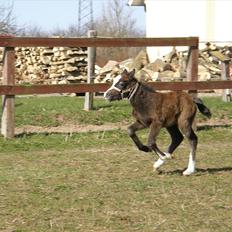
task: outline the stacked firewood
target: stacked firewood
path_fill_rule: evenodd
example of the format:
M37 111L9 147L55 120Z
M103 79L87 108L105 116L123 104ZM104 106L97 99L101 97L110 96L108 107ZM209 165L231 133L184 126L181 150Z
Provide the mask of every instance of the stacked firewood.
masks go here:
M71 48L63 47L45 48L39 47L35 48L16 48L16 84L55 84L82 83L87 81L87 48ZM183 81L186 77L186 62L188 55L188 51L179 51L174 48L171 52L162 58L150 63L146 51L142 50L136 57L120 62L110 60L105 66L101 68L96 65L95 68L96 75L95 79L95 83L102 83L109 82L125 68L131 70L135 67L136 71L136 76L139 80L146 81ZM213 80L221 78L221 61L217 58L222 55L228 57L228 59L232 59L232 46L217 46L208 43L204 48L199 50L198 80ZM0 77L1 79L2 67L2 50L0 50ZM232 74L232 65L230 74Z
M87 71L87 49L85 48L52 47L54 48L31 47L33 48L16 48L16 83L19 84L60 84L77 82L78 83L86 81ZM0 68L0 72L2 68L2 51L0 51Z
M178 51L175 47L171 52L162 58L158 59L151 63L150 63L145 51L141 51L138 56L133 59L129 59L125 61L121 62L117 62L111 61L106 64L106 66L101 69L94 82L101 82L112 81L113 78L125 68L130 70L134 68L136 69L136 76L139 80L146 81L183 81L186 77L186 66L188 54L188 51ZM232 46L218 46L207 43L205 48L199 50L198 78L200 81L213 80L221 79L221 61L217 58L221 56L231 59L232 57ZM232 65L230 63L231 72L232 75Z

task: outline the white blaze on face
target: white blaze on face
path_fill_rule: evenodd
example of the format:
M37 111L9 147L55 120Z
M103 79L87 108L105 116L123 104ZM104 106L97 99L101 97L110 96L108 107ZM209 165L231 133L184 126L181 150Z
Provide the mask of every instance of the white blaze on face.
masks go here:
M121 90L114 86L119 82L120 78L121 80L121 75L116 76L113 80L113 82L111 86L104 94L104 98L106 98L107 92L111 90L112 89L114 89L120 92L120 91Z

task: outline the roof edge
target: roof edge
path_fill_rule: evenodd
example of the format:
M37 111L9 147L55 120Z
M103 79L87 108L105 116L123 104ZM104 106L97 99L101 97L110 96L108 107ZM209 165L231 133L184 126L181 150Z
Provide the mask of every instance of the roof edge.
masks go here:
M145 0L128 0L128 5L133 6L145 6Z

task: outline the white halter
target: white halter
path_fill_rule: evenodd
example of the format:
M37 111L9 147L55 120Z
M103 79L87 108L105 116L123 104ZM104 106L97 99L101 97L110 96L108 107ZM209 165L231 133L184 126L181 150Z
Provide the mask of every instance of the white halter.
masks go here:
M131 100L137 91L139 86L139 82L137 82L134 89L133 89L131 94L129 96L128 100L131 101Z
M121 75L119 75L115 77L113 81L112 85L104 94L104 98L107 94L107 92L113 89L121 93L122 95L122 99L123 97L123 93L128 92L128 90L124 92L121 92L123 91L115 86L117 84L121 77ZM139 82L137 82L135 86L135 88L131 88L128 99L130 102L131 100L137 91L139 86Z

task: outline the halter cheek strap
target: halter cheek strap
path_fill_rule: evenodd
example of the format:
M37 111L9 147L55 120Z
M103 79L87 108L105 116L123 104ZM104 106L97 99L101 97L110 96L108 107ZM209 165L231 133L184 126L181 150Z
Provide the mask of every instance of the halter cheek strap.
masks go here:
M131 90L131 91L129 95L128 100L131 101L131 100L137 91L139 86L139 82L137 82L135 88Z
M139 87L140 83L139 85L139 82L137 82L134 88L132 86L131 88L124 91L123 91L118 88L114 86L110 89L114 89L120 92L121 94L122 99L124 98L124 94L127 93L128 93L127 97L130 102L131 100L137 91Z

